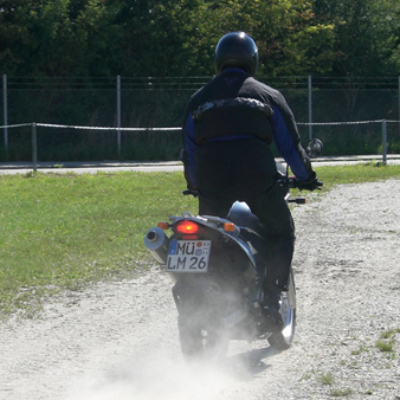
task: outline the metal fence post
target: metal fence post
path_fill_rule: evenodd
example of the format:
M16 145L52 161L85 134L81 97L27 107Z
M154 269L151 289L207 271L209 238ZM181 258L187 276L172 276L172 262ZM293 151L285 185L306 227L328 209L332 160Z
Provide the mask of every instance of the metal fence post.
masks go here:
M119 160L121 157L121 129L120 131L121 125L121 78L119 74L117 77L117 129L117 137L118 155Z
M382 121L382 164L385 165L387 164L387 122L384 118Z
M4 139L5 153L7 159L8 157L8 127L7 129L8 121L7 98L7 75L3 73L3 80L2 78L3 88L3 121L5 126L4 129Z
M310 74L308 77L308 95L309 121L309 140L312 140L313 135L312 130L312 77Z
M32 123L32 155L33 171L36 172L37 172L37 138L36 123Z

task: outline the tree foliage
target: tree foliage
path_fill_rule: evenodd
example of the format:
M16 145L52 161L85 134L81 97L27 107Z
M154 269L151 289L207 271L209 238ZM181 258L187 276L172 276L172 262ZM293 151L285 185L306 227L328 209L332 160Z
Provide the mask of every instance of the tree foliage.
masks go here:
M399 26L400 7L395 0L355 0L351 2L340 0L224 0L217 2L206 0L0 0L0 72L20 76L77 76L81 77L112 76L193 76L214 74L212 55L217 42L224 33L236 30L246 31L256 40L260 51L260 74L276 76L288 75L379 76L397 74L400 63L400 31Z
M384 76L397 75L400 67L400 31L399 27L400 3L396 0L355 0L351 1L341 0L315 0L315 12L318 18L334 25L334 32L335 38L334 49L336 56L332 66L333 75L342 76Z

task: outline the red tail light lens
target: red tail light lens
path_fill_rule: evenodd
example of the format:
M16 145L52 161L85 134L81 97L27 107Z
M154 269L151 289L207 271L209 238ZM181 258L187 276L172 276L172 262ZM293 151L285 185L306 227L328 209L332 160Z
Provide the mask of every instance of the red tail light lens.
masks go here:
M176 225L174 230L176 234L191 235L195 234L196 235L201 234L205 234L206 233L205 229L194 222L190 221L181 221L176 224Z

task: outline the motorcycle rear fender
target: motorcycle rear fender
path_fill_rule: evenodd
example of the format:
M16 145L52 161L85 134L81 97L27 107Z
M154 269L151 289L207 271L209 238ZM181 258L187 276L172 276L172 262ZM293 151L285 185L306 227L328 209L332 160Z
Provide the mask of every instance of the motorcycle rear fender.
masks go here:
M210 309L214 309L214 307L218 305L219 297L222 293L221 289L217 283L210 279L209 279L207 275L202 275L196 274L195 276L191 275L181 275L179 280L178 278L172 290L175 303L179 313L183 312L183 307L191 307L200 308L205 302L209 303Z
M250 262L253 269L256 269L256 262L253 255L251 250L245 241L242 240L239 236L240 232L240 228L236 225L234 232L228 232L224 231L223 227L224 223L231 223L232 221L225 219L213 216L194 216L189 212L183 212L181 216L174 216L170 217L170 221L172 221L172 226L182 220L190 220L198 224L203 226L207 229L211 229L215 231L224 238L233 242L237 244L241 250L245 253Z
M179 315L188 313L195 318L217 318L221 326L227 329L231 328L246 318L249 313L248 307L244 304L239 291L222 289L213 279L208 279L207 275L202 276L196 275L194 280L186 276L187 280L183 277L176 282L172 290L174 299ZM229 311L233 304L237 306Z

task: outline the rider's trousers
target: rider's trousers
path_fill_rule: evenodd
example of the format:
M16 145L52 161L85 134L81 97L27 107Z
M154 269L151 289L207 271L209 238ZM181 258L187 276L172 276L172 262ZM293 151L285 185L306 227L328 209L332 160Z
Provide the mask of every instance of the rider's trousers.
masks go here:
M268 268L267 273L267 283L273 283L286 291L294 248L295 230L294 223L288 206L284 198L281 187L276 182L276 168L274 159L268 145L258 139L245 139L226 142L216 142L208 143L197 151L195 172L199 193L199 214L226 217L234 201L245 201L253 212L263 223L268 244L266 264Z

